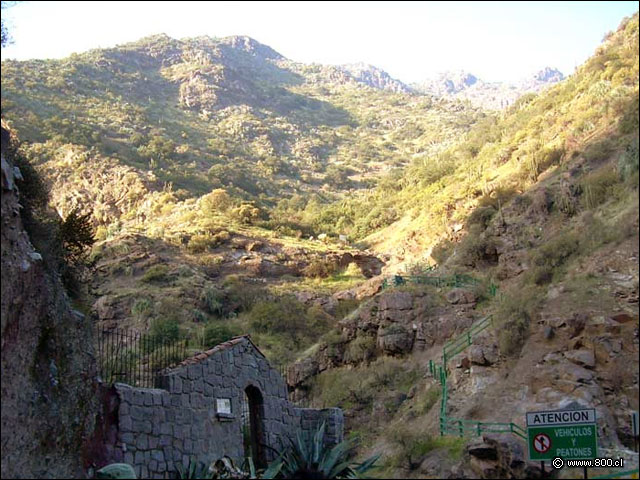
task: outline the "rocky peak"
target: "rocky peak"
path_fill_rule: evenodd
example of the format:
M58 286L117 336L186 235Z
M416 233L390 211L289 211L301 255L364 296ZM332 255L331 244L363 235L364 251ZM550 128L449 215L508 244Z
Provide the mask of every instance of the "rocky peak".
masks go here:
M533 79L539 82L551 83L555 83L561 81L565 78L563 74L557 69L549 67L545 67L533 75Z
M236 35L234 36L225 37L221 39L221 44L226 44L235 49L241 50L245 52L265 59L282 60L285 58L273 49L261 43L250 37L241 35Z
M468 72L461 70L444 72L439 74L435 77L415 86L420 91L438 96L454 95L465 90L474 85L484 83L474 75Z
M376 89L407 93L413 90L402 82L390 76L387 72L372 65L363 63L341 65L339 68L348 73L357 81Z
M518 97L529 92L538 92L545 87L563 80L564 76L558 69L546 67L527 78L516 83L502 82L486 82L463 70L444 72L422 83L413 85L417 91L439 97L451 97L463 100L468 100L473 104L492 109L501 109L513 104Z

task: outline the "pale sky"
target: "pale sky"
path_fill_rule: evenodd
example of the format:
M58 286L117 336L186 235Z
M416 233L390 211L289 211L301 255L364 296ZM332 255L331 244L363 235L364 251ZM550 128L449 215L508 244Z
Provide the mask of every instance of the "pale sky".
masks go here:
M114 46L154 34L165 33L172 37L248 35L293 60L308 63L336 64L362 62L374 64L405 83L421 81L443 71L464 69L487 81L513 81L528 76L546 66L558 68L566 75L592 55L606 33L615 30L624 16L629 16L638 10L638 1L602 2L176 2L33 2L23 2L2 12L15 43L2 50L2 59L60 58L94 48Z

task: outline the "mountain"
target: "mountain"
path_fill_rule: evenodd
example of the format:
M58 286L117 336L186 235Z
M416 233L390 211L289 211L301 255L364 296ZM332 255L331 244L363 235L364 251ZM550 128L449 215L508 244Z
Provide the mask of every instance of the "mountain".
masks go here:
M58 211L67 212L77 205L92 205L96 223L106 228L127 212L148 207L156 196L170 187L171 203L197 198L222 187L237 203L252 202L264 211L273 211L274 206L297 195L314 196L324 205L356 192L366 192L386 170L407 164L414 155L432 155L463 134L476 119L485 116L480 110L388 90L403 90L382 71L372 68L359 70L358 77L339 67L295 63L249 37L174 39L160 35L110 49L96 50L62 60L3 62L3 112L26 142L47 152L45 166L60 187L53 196ZM81 158L71 163L96 165L86 170L56 168L70 158ZM109 171L127 180L116 185L104 185ZM319 235L325 227L306 225L303 230ZM80 189L63 188L76 182Z
M400 81L393 78L386 72L374 66L362 63L341 65L340 68L351 75L355 80L368 86L382 90L387 90L400 93L411 93L412 89Z
M546 67L527 78L514 83L500 82L486 82L467 72L461 71L441 73L434 78L412 86L416 91L445 98L468 100L474 105L489 109L503 109L512 104L520 97L527 93L536 93L553 84L564 80L564 75L555 68Z
M448 95L454 95L469 88L474 85L479 81L473 74L460 70L459 71L445 72L438 75L434 78L426 81L420 84L415 85L416 90L440 97Z
M371 87L339 67L295 63L249 37L172 39L164 34L108 49L95 50L60 60L4 61L2 65L2 113L23 142L21 150L46 182L52 207L63 220L74 210L90 215L98 242L90 256L95 269L87 294L88 307L101 326L150 329L179 324L182 334L201 342L203 324L224 324L227 332L251 331L262 342L262 350L287 363L354 305L351 299L334 300L332 294L380 273L385 261L355 245L355 241L396 219L399 212L388 208L371 209L369 196L378 179L418 158L435 155L464 135L477 120L487 116L480 110L441 100ZM266 312L292 328L263 328ZM373 70L377 79L393 85L384 72ZM299 329L307 321L316 323L317 328Z
M541 475L539 465L527 461L519 433L527 411L594 407L598 412L599 453L633 459L628 419L638 400L638 14L626 20L573 75L535 94L522 95L502 112L488 112L456 99L390 91L340 67L296 63L248 37L174 39L161 35L56 61L2 62L2 112L21 138L20 158L42 177L49 190L49 203L65 222L75 207L90 215L98 237L89 254L84 296L75 300L101 328L127 327L158 337L187 340L189 355L246 332L274 364L285 367L292 400L320 408L339 405L362 458L381 452L379 477L528 478ZM463 73L439 88L460 95L480 89L483 81ZM543 83L559 76L547 69L529 81Z

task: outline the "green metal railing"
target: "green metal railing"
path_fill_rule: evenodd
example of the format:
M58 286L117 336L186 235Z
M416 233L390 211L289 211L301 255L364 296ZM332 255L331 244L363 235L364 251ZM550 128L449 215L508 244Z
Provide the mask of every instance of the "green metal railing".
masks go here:
M512 422L482 422L447 416L448 385L447 380L447 361L471 345L478 334L492 325L492 316L487 316L474 323L468 330L444 345L442 357L442 364L437 364L433 360L429 360L429 370L432 377L438 380L442 387L442 393L440 407L440 435L456 435L461 437L469 435L479 436L485 433L511 433L525 440L527 437L525 429Z
M463 274L454 274L449 276L419 275L395 275L384 279L382 285L382 289L390 288L405 285L408 283L430 285L437 287L459 287L473 285L477 285L481 282L469 275ZM496 296L498 292L498 286L491 282L487 289L488 296L492 298Z
M382 286L384 288L399 286L409 283L432 285L438 287L459 287L469 285L475 285L479 283L479 281L469 275L463 274L455 274L448 276L420 275L395 275L384 280ZM494 289L496 288L494 284Z
M466 349L480 333L492 325L492 316L490 315L476 322L465 332L454 339L446 342L443 348L443 363L446 367L447 362L456 355Z
M441 418L441 434L457 435L461 437L469 435L479 436L485 433L511 433L525 440L527 438L525 430L518 425L511 422L482 422L458 418L446 417Z

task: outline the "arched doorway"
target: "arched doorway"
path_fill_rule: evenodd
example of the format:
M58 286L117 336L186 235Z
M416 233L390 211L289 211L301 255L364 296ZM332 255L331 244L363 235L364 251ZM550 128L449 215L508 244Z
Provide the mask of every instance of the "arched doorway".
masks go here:
M245 457L251 456L256 467L266 467L264 451L264 428L263 424L264 414L264 407L263 396L258 388L250 385L244 390L242 409L242 431Z

